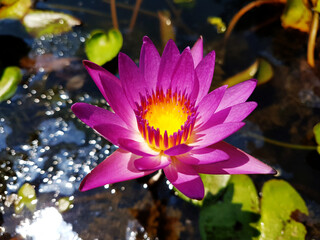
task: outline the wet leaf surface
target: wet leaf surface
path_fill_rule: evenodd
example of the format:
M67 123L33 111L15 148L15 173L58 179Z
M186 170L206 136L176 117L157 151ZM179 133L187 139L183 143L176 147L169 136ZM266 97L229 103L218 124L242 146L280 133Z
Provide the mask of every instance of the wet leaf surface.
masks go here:
M259 59L259 67L257 72L256 77L258 81L258 84L262 84L266 83L271 80L274 74L272 66L267 60L263 59Z
M5 5L0 8L0 19L10 18L15 19L22 19L28 11L30 8L32 3L31 0L18 0L16 1L5 1L7 2L5 3L9 5Z
M309 32L309 31L312 15L311 11L307 8L302 0L288 0L284 11L281 17L282 26L285 28L292 28L297 29L303 32Z
M22 79L22 74L20 68L13 66L12 66L4 69L4 71L0 79L0 102L8 99L13 96L17 89L18 84L19 84Z
M221 200L216 200L209 196L204 200L204 204L200 211L199 224L202 239L250 239L259 236L259 231L254 227L259 218L259 207L258 196L254 185L251 179L246 175L233 175L230 179L226 191Z
M224 22L223 22L221 18L217 17L208 17L207 21L208 21L209 24L216 26L218 34L219 33L224 33L226 30L226 26Z
M70 31L72 27L77 26L81 24L80 20L68 14L50 11L38 10L29 10L23 19L23 24L28 32L34 36L37 37L48 34L59 34Z
M96 30L91 33L91 37L86 41L85 47L85 51L90 61L94 62L99 65L102 65L116 57L122 47L123 41L122 35L120 31L115 29L111 29L106 34L105 32L100 30Z
M223 85L227 85L230 87L235 85L241 82L245 81L249 79L256 78L258 81L258 85L267 83L267 82L271 80L274 74L272 66L267 60L260 58L259 58L251 65L246 69L227 79L223 82Z
M260 229L261 233L260 239L304 239L306 234L306 229L304 225L298 222L294 221L291 217L292 213L297 210L304 214L308 215L308 210L304 201L298 193L290 184L285 181L281 180L270 180L264 184L262 190L261 211Z
M320 155L320 123L319 123L315 125L313 129L314 134L315 138L316 141L318 145L317 150Z
M37 198L36 199L36 194L34 186L33 186L28 183L26 183L22 185L18 192L18 199L15 203L15 211L17 214L21 213L21 212L23 209L25 207L32 212L34 212L36 208Z

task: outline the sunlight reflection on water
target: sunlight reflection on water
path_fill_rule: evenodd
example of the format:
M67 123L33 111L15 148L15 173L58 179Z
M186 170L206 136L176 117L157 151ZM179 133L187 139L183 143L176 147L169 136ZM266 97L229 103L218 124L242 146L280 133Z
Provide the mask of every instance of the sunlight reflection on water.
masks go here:
M28 219L23 220L16 229L17 233L22 235L22 237L26 238L28 237L34 240L44 240L42 239L51 240L55 240L59 239L68 240L81 240L76 232L72 231L72 226L70 223L66 223L57 209L53 207L49 207L35 212L32 220Z

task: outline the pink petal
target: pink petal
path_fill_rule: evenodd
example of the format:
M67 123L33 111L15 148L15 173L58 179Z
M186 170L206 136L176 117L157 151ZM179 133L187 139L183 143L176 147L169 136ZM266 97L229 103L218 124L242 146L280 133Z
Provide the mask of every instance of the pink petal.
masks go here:
M188 152L193 148L185 144L179 144L164 151L164 154L171 156L180 155Z
M197 76L199 80L199 91L198 98L196 104L200 102L203 98L205 96L208 94L211 84L213 76L215 63L215 52L213 51L208 54L205 57L198 65L195 70Z
M106 79L110 80L108 81L112 81L116 84L121 85L119 79L105 69L98 65L90 61L84 59L83 64L87 70L91 77L94 81L97 86L104 97L109 103L108 98L105 92L105 88L103 87L102 82Z
M244 102L222 110L213 114L208 121L204 124L198 129L197 130L199 131L212 127L212 126L228 122L239 122L243 120L257 107L257 103L255 102Z
M173 72L171 86L171 88L174 92L177 88L177 90L182 92L183 93L186 89L186 93L190 94L192 92L194 84L194 66L192 56L190 50L191 49L186 48L181 55L179 59Z
M93 128L101 135L110 142L115 145L120 145L119 140L125 138L134 139L137 137L139 137L140 133L131 131L123 127L121 127L115 124L109 124L105 122L98 125L95 125Z
M152 150L147 143L143 140L139 142L140 141L131 140L135 138L126 137L122 137L124 138L119 139L119 146L137 155L142 156L154 156L159 154L159 152Z
M134 162L134 166L140 171L153 171L161 169L169 165L170 163L169 158L164 155L159 155L155 156L146 156L135 160Z
M117 115L105 109L98 107L85 103L74 103L71 108L75 115L82 121L90 127L93 128L98 125L105 124L113 124L118 125L122 127L127 127L126 123Z
M141 73L139 69L133 61L126 55L122 53L119 53L118 57L119 61L119 70L120 80L122 84L125 94L127 97L129 103L133 109L137 108L135 103L140 103L140 94L144 96L145 95L147 90L149 90L142 74ZM150 90L149 93L151 92Z
M203 98L201 102L199 103L197 112L199 113L197 120L196 127L206 123L207 122L218 107L220 102L224 95L226 90L227 86L223 86L218 88L211 92Z
M159 69L157 86L158 90L162 88L166 93L166 90L170 87L172 75L179 58L180 54L179 50L178 49L173 40L169 40L164 49L161 59Z
M228 107L244 102L248 99L251 94L256 86L257 82L256 80L252 79L253 80L248 80L246 81L233 86L227 89L223 98L220 103L219 108L215 111L219 111Z
M218 125L216 125L212 127L199 132L193 131L193 133L190 137L188 145L191 146L195 147L195 149L203 148L218 142L224 139L240 129L242 127L246 124L242 122L234 122L236 123L230 122L232 123L225 123Z
M201 61L203 57L203 39L201 35L200 37L191 49L192 56L193 58L195 68Z
M197 106L196 101L198 97L200 86L200 84L197 76L195 73L194 78L194 85L192 89L192 91L190 95L190 101L193 103L195 103L195 106L196 104Z
M133 129L137 129L137 126L135 114L127 99L121 86L121 85L109 78L103 78L103 76L101 76L102 82L101 82L107 97L107 100L110 106L117 115L129 126L135 128Z
M90 172L82 181L79 187L80 191L85 191L94 188L102 186L108 184L129 180L145 176L152 173L154 171L138 171L134 165L134 161L140 157L121 149L118 149Z
M204 187L201 179L199 175L191 165L188 165L178 161L173 161L170 165L165 168L164 167L164 172L168 180L181 192L188 197L193 199L197 199L199 200L203 198L204 196Z
M211 164L207 165L199 165L195 166L196 170L200 173L211 174L275 174L277 173L274 169L253 157L239 149L227 143L223 142L220 142L216 144L215 143L215 147L224 151L230 156L230 159L226 161Z
M202 164L208 164L223 161L229 159L229 155L221 149L217 149L213 147L205 147L207 148L196 149L189 152L185 154L177 156L175 156L178 160L183 162L187 164L197 165Z
M149 89L155 89L156 87L157 81L160 62L160 56L156 48L152 42L149 38L145 36L143 39L143 44L141 49L140 58L140 71L143 75L146 83L148 87L146 88Z

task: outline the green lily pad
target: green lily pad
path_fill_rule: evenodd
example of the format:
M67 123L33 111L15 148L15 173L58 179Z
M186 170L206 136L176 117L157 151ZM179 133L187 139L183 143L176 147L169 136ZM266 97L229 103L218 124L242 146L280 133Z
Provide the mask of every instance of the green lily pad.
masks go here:
M320 155L320 123L319 123L315 125L313 129L314 134L317 145L318 143L317 150Z
M18 85L22 79L22 75L21 70L17 67L14 66L10 66L6 68L5 69L0 79L0 102L4 100L6 100L13 96L16 91Z
M306 231L305 226L301 223L294 221L291 217L292 212L298 210L302 213L308 215L308 210L304 201L294 188L290 184L285 181L281 180L270 180L264 184L262 189L261 210L261 221L260 228L261 234L259 240L280 239L305 239Z
M264 59L259 59L259 67L257 72L256 77L258 81L258 84L262 84L266 83L270 80L271 80L274 74L272 66L269 62Z
M0 4L5 5L11 5L19 0L0 0Z
M31 0L19 0L17 1L4 1L10 5L5 5L0 8L0 19L10 18L13 19L22 19L28 11L30 8L32 3Z
M226 24L224 23L220 17L208 17L206 21L212 25L216 26L218 34L219 33L223 33L225 32L227 28L226 29Z
M107 62L111 60L118 55L123 43L123 40L122 35L120 31L116 29L112 29L107 32L106 34L104 31L100 30L96 30L91 33L91 37L86 41L85 46L85 51L87 55L89 60L99 65L102 65Z
M316 5L313 9L315 11L319 12L320 14L320 1L318 0L317 0Z
M297 29L303 32L309 32L310 25L312 17L312 13L311 10L306 7L302 0L287 0L286 6L284 11L281 17L281 22L283 27L286 28L292 28Z
M230 87L235 85L241 82L245 81L254 77L258 70L259 65L259 61L257 59L253 64L246 69L240 72L224 81L222 85L227 85Z
M18 202L15 203L15 211L16 213L20 213L23 209L25 207L31 211L35 211L37 202L35 188L34 190L34 186L30 185L29 183L25 183L18 191Z
M241 82L245 81L249 79L256 78L258 82L257 83L258 85L266 83L271 80L274 74L272 66L269 62L264 59L260 58L259 58L251 65L246 69L229 78L223 82L223 85L227 85L230 87L235 85Z
M250 239L259 236L259 232L256 228L256 223L259 219L259 204L257 192L251 179L246 175L232 175L230 179L225 193L223 197L222 201L216 201L210 202L205 200L206 202L201 209L200 213L199 222L200 232L202 239L206 240L215 239Z
M65 212L71 208L72 206L73 201L72 198L68 197L62 197L64 198L60 198L57 202L57 204L59 212Z
M63 13L50 11L36 10L30 10L23 19L23 24L28 32L35 37L39 37L43 35L50 34L59 34L70 31L73 27L81 24L80 20L70 15Z

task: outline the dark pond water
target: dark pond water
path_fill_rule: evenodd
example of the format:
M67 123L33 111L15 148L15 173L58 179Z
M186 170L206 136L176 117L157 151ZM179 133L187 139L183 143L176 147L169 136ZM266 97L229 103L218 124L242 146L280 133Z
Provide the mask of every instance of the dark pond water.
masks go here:
M163 177L153 185L147 185L148 178L119 183L82 193L77 190L82 178L116 148L86 127L71 112L70 107L75 102L86 102L103 107L107 104L80 62L85 59L84 44L91 30L99 28L107 30L112 27L109 1L60 1L37 1L35 8L63 11L81 19L83 24L64 34L37 38L31 38L16 21L0 21L0 66L17 65L23 68L23 79L15 95L9 100L0 103L0 195L2 199L0 206L0 239L52 239L200 239L198 224L199 209L174 195L171 184ZM213 87L219 86L223 80L249 66L258 57L264 57L273 65L275 74L271 81L257 88L251 98L260 105L250 116L244 129L228 138L229 142L268 163L280 172L277 176L251 176L259 191L266 180L273 178L285 179L300 193L306 202L314 222L320 221L320 158L316 151L297 150L273 145L255 137L251 133L280 141L304 145L316 145L311 128L320 121L320 87L319 70L312 70L306 63L306 49L307 35L293 30L284 30L277 19L268 24L264 24L271 16L280 16L283 7L271 6L255 10L240 21L226 45L223 40L223 34L218 34L215 27L207 23L207 16L220 16L226 24L243 5L243 1L196 1L193 7L186 8L168 1L143 1L133 32L129 33L128 29L135 1L118 1L117 15L124 40L122 51L138 62L143 35L148 35L161 52L162 46L157 10L170 10L176 35L176 42L180 50L194 43L201 34L204 38L205 53L216 49L217 56ZM21 213L16 213L11 200L24 183L30 183L35 187L37 198L36 210L34 214L24 207ZM62 213L57 210L57 202L66 196L72 204L70 209ZM104 66L113 73L117 73L117 58Z

